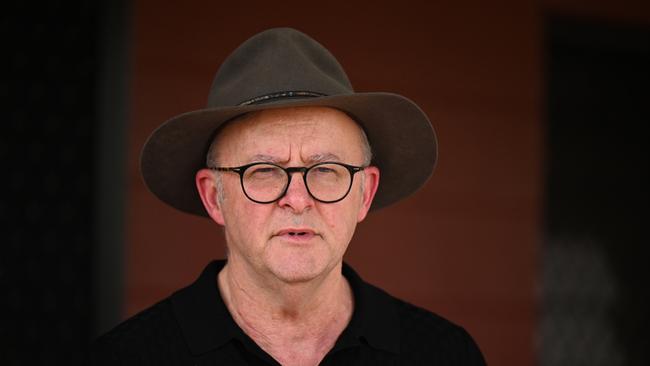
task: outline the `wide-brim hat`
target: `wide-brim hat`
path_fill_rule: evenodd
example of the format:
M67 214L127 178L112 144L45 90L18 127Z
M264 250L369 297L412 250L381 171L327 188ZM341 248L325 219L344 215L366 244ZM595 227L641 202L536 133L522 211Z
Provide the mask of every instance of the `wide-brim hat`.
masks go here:
M437 144L434 131L425 113L412 101L398 94L383 92L358 93L354 91L343 69L333 55L320 44L305 34L291 28L276 28L259 33L243 43L221 65L212 84L206 108L185 113L169 119L152 133L144 146L141 157L141 170L146 186L162 201L180 210L196 215L207 216L195 184L195 173L206 166L206 154L217 130L228 121L245 113L274 108L305 106L323 106L335 108L345 112L361 125L367 136L373 152L372 164L379 167L381 174L379 187L371 208L376 209L389 205L411 194L421 187L432 173L437 157Z

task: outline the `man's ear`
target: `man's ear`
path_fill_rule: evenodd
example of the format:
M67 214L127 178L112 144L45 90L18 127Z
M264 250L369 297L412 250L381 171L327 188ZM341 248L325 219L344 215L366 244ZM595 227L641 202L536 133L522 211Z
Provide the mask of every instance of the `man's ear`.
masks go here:
M380 170L375 166L369 166L359 173L366 175L362 184L364 184L363 191L362 204L358 214L358 223L364 220L370 208L378 188L380 176Z
M224 220L218 197L218 190L216 184L216 179L214 171L205 168L200 170L196 173L195 180L196 186L204 207L211 218L217 223L223 226L224 224Z

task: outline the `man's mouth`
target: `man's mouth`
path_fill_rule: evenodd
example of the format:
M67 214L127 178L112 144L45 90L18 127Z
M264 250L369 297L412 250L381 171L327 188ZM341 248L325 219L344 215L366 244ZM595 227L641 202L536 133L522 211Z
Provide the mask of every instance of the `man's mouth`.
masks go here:
M274 235L292 240L300 240L309 239L319 234L317 234L314 230L306 228L289 228L285 229L282 229Z

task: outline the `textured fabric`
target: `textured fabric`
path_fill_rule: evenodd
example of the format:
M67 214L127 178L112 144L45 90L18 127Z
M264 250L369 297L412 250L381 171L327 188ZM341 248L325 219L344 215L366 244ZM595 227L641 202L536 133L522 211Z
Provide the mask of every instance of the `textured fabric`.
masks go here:
M265 352L237 326L227 310L217 287L216 276L226 262L214 261L208 265L196 282L124 322L94 342L91 354L93 365L280 365ZM351 321L320 365L485 365L481 352L465 330L430 312L397 299L377 288L362 281L349 266L344 265L343 273L351 285L355 299L355 308Z

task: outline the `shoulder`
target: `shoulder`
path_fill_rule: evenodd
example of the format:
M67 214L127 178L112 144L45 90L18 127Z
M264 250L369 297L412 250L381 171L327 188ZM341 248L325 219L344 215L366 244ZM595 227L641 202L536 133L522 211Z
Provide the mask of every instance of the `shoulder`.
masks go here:
M471 336L465 329L437 314L397 298L372 285L373 291L379 292L393 303L399 326L400 359L402 364L417 365L423 364L450 365L464 365L481 366L486 364L479 348Z
M182 359L188 352L183 340L180 328L174 316L170 299L165 299L121 323L105 334L95 340L91 347L91 360L93 365L133 364L147 360L154 360L169 361L169 358Z

